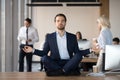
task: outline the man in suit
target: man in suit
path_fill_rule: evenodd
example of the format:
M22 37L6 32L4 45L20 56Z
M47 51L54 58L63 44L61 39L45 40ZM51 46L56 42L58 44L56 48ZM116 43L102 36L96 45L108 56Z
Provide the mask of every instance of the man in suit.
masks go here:
M80 51L78 47L77 40L75 35L68 32L66 32L65 28L66 22L67 20L65 15L63 14L57 14L54 19L55 24L57 29L56 32L50 33L52 34L48 34L47 33L46 38L43 50L42 51L40 50L34 49L30 47L26 46L23 50L26 52L34 52L35 55L43 56L42 59L42 61L45 67L47 76L51 76L68 75L80 75L80 72L78 66L81 60L82 60L82 55L83 57L84 53L89 54L89 49L84 51ZM47 56L47 55L50 50L50 56Z

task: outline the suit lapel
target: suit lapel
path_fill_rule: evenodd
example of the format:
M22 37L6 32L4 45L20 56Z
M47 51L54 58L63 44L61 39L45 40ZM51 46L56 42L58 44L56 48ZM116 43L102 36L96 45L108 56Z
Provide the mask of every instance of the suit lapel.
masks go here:
M56 31L53 35L53 41L55 49L56 57L58 57L60 60L60 57L58 47L57 42ZM57 53L58 53L58 54L57 55Z
M68 32L66 32L66 36L67 42L67 49L70 57L70 48L71 50L70 45L70 41L71 39Z

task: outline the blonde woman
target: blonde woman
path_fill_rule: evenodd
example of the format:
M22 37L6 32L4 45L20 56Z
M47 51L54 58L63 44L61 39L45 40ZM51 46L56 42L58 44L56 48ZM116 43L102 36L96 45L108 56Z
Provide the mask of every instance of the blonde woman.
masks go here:
M94 43L93 51L97 53L99 53L98 61L97 62L96 66L97 66L99 71L103 70L102 69L102 54L103 56L102 52L103 54L105 50L105 45L111 45L112 43L112 37L113 39L112 34L110 30L110 23L108 19L109 18L104 17L106 16L102 16L98 18L97 21L99 32L100 30L98 38L96 39L96 43Z

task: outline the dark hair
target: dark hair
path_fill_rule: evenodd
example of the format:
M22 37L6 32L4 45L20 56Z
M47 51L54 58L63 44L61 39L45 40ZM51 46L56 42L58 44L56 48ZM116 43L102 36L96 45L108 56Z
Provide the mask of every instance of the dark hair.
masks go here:
M75 33L80 35L80 39L82 39L82 35L80 31L78 31Z
M27 18L24 20L30 23L32 23L32 22L30 18Z
M113 41L117 42L118 44L120 41L118 37L114 37L116 38L113 38Z
M64 17L66 23L67 19L66 16L64 14L60 13L56 15L54 19L54 21L56 21L56 17L60 16Z

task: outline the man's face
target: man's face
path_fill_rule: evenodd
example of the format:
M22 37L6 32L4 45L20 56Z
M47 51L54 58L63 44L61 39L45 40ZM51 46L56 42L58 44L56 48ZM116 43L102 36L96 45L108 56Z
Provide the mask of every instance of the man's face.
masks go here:
M115 45L119 45L119 43L115 41L111 42Z
M32 24L26 21L24 21L24 26L28 27Z
M77 40L79 40L81 36L80 35L79 33L76 33Z
M65 23L65 18L62 16L57 16L55 22L55 24L58 30L64 30L65 29L66 21Z

